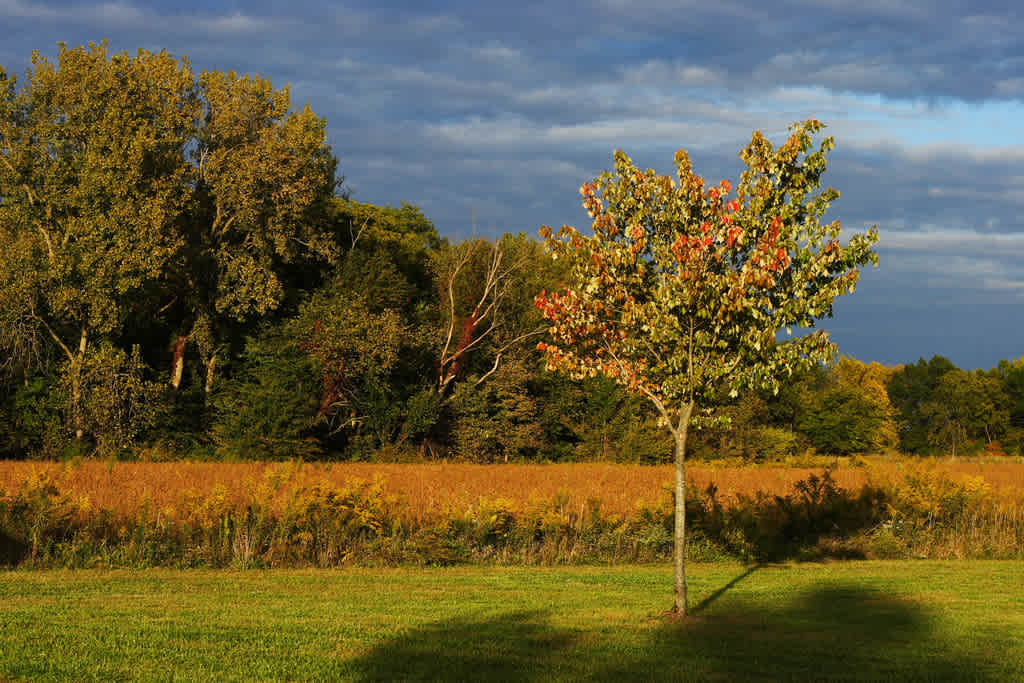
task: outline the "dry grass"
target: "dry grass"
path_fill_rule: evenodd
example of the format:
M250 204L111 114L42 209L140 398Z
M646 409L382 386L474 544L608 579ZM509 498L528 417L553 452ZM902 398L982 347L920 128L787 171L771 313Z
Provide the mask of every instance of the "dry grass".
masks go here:
M571 509L599 500L602 514L632 515L639 505L653 505L664 498L674 478L673 468L592 463L545 465L391 464L217 463L191 462L157 463L109 463L90 461L63 464L57 463L0 461L0 490L15 492L29 479L48 478L63 492L91 507L132 514L143 505L159 508L176 505L184 498L201 499L216 494L240 506L269 492L273 500L283 501L297 489L318 486L340 488L354 481L379 481L386 494L399 497L408 503L407 511L418 518L501 498L511 509L521 509L536 502L560 497ZM781 495L792 492L794 484L823 468L772 466L716 466L692 462L688 467L688 476L702 489L712 482L718 487L720 501L759 491ZM995 493L1019 500L1024 493L1024 463L996 463L976 461L943 462L929 465L958 479L965 476L981 477ZM832 472L838 486L855 490L868 481L868 477L899 478L904 471L920 465L908 459L872 461L867 468L841 462Z

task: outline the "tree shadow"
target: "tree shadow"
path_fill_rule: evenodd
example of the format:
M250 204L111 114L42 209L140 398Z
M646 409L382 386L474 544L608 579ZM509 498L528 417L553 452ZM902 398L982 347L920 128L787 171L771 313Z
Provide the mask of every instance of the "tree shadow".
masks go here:
M0 528L0 566L15 566L19 564L28 557L30 548L28 544L10 535Z
M355 662L354 678L363 681L529 681L536 679L539 666L567 656L566 651L574 645L574 637L570 632L550 627L545 613L524 611L503 614L478 620L462 619L433 623L382 644L366 656Z
M731 580L727 584L716 590L708 596L691 608L691 612L698 614L706 609L719 598L755 572L766 565L760 563L751 566Z
M948 680L999 681L1014 675L999 658L1000 644L990 640L981 645L937 631L937 619L919 603L846 584L819 587L795 596L774 593L754 600L732 596L719 600L730 588L759 569L754 566L699 603L699 616L684 622L649 621L570 627L553 624L554 614L542 611L506 613L479 619L468 618L434 623L389 640L349 665L354 680L518 681L553 680Z

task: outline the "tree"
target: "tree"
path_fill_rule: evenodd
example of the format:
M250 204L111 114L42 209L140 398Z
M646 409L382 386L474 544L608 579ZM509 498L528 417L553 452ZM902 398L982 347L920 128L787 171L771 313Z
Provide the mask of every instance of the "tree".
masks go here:
M217 410L213 436L222 450L311 457L347 450L353 457L387 444L400 444L430 431L436 419L436 392L431 385L435 367L432 344L437 316L427 264L441 241L434 228L415 206L379 207L338 199L331 203L332 220L347 247L325 282L306 293L288 317L263 326L257 337L248 339L243 355L213 399Z
M531 282L543 281L553 268L537 242L522 235L506 235L494 242L479 238L470 239L438 253L434 263L442 313L442 342L439 354L437 392L446 403L453 394L455 380L473 374L475 385L480 385L495 373L510 353L528 339L540 335L543 330L535 310L529 304L529 295L524 294Z
M535 454L541 445L542 427L539 419L539 407L536 399L528 390L528 382L536 371L536 363L522 358L514 358L499 365L487 382L479 385L468 382L460 383L453 394L450 404L455 420L452 437L454 453L459 457L474 462L507 462L511 459L527 458Z
M896 422L896 412L890 400L886 386L896 369L876 362L865 363L846 356L841 356L831 370L831 378L838 386L847 388L855 392L866 405L869 411L876 419L868 445L875 450L893 449L898 445L898 430Z
M164 306L173 309L178 328L170 382L176 387L180 381L187 342L195 341L205 366L204 390L207 394L212 390L218 356L226 348L232 326L252 322L277 309L284 299L291 269L306 270L311 262L327 262L338 258L338 237L329 219L329 203L337 186L335 159L325 141L325 122L308 107L292 112L288 88L275 90L268 79L232 72L204 71L197 80L196 88L203 110L188 144L193 163L188 166L192 194L182 225L186 246L167 275L168 290Z
M813 393L808 394L796 425L818 451L840 455L877 451L895 446L897 438L894 416L885 385L892 370L877 363L866 364L843 355L830 370L829 374Z
M295 337L280 327L274 327L259 336L249 339L240 357L241 368L212 396L213 418L210 434L221 456L267 459L313 458L321 453L321 445L311 430L318 407L318 376L312 360L300 347Z
M923 407L929 403L943 376L957 368L949 359L936 355L926 362L922 357L916 364L900 367L894 371L886 384L886 388L891 402L898 414L900 446L903 450L913 453L927 452L934 439L929 438L929 417L923 411Z
M967 372L957 368L942 375L930 398L921 405L921 414L927 421L927 437L930 444L939 448L949 448L952 457L956 457L958 447L969 439L983 439L987 445L1010 429L1010 418L1009 401L997 378L985 375L981 372Z
M82 381L90 343L119 334L129 316L145 314L167 268L185 244L176 226L189 198L188 170L181 156L199 107L188 62L140 50L134 58L124 53L108 58L105 45L68 49L62 44L56 66L34 52L24 88L0 71L0 244L4 245L0 268L0 343L22 364L43 353L42 345L53 344L66 362L69 388L69 423L80 439L83 435Z
M1009 414L1010 428L1008 436L1019 452L1024 444L1024 357L1011 360L1000 360L997 367L989 373L998 378L1003 391L1007 395Z
M638 169L621 150L614 154L614 169L581 186L582 201L593 221L592 237L565 225L556 235L547 225L540 230L554 256L571 262L571 286L562 293L541 292L535 302L549 320L552 343L541 342L549 369L566 372L577 378L604 374L650 399L675 443L675 615L687 615L685 564L685 459L687 435L692 419L706 417L708 408L749 388L774 387L795 369L829 359L836 353L825 332L817 331L776 343L777 334L790 326L813 327L816 320L831 315L834 298L853 291L861 266L878 260L870 248L877 240L877 229L850 236L846 247L840 243L840 222L822 225L820 220L839 192L829 188L817 192L833 140L826 137L814 152L811 137L824 126L810 119L793 126L788 140L777 149L758 131L740 155L746 166L734 195L728 180L710 188L694 173L686 151L675 154L676 178Z
M495 241L473 238L439 251L433 261L441 317L437 330L437 396L450 446L458 453L491 460L533 456L537 451L540 427L534 423L542 411L529 384L539 365L539 354L528 341L541 335L546 327L532 301L536 291L559 281L559 265L546 254L542 244L524 234L507 234Z
M0 330L0 371L20 372L25 380L52 355L61 358L68 387L67 422L79 439L85 436L83 373L91 348L108 343L125 352L140 343L138 371L154 360L176 390L181 383L190 342L204 362L202 386L210 393L219 351L244 338L245 327L280 308L291 281L308 279L311 263L327 264L336 258L338 236L328 214L336 185L336 161L325 141L325 122L307 107L292 112L288 89L275 90L265 78L209 70L195 76L187 59L147 52L109 54L106 42L72 49L61 44L56 64L34 52L23 86L0 70ZM96 357L112 362L122 357L106 351Z
M863 393L852 388L830 383L824 387L798 421L798 430L803 433L818 452L836 455L849 455L855 453L867 453L875 450L879 441L878 436L886 416L877 404L873 403Z
M386 444L400 445L427 435L437 421L437 397L432 385L436 365L433 346L438 316L434 282L428 267L443 243L434 226L417 207L406 204L394 209L346 200L332 201L332 217L341 240L347 247L330 280L301 305L290 327L314 362L322 379L317 419L325 431L325 440L356 451L372 450Z

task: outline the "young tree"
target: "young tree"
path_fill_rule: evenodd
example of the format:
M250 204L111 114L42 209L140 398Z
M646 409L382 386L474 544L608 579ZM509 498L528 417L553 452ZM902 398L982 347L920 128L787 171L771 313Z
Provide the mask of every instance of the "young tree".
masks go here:
M795 369L830 359L836 353L825 332L817 331L777 343L776 334L789 326L814 327L815 320L831 315L834 298L853 291L862 265L878 262L870 247L878 240L876 228L851 236L843 247L839 221L824 225L819 221L838 194L832 187L817 192L833 140L826 137L814 152L811 137L824 127L815 119L793 125L787 142L777 149L758 131L740 155L746 166L734 194L728 180L710 188L693 172L688 154L681 149L675 156L676 178L638 169L622 151L615 152L615 172L605 172L581 187L583 205L593 219L593 236L585 236L567 225L556 234L546 225L540 230L554 256L570 260L572 286L562 293L541 292L535 302L550 321L551 343L541 343L550 370L561 370L579 378L603 374L648 397L675 441L675 614L687 615L685 564L685 456L688 429L694 418L704 418L709 407L746 389L774 387Z

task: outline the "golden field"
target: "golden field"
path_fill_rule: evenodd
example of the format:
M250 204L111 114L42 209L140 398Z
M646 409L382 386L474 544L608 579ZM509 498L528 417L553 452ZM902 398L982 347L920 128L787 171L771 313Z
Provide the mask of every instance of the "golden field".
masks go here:
M242 507L255 498L283 501L297 490L314 488L339 489L358 483L377 483L385 495L400 500L409 515L422 518L487 500L501 499L511 510L557 498L571 510L598 501L603 514L631 515L640 505L653 506L665 498L674 478L673 467L586 463L534 465L480 465L449 463L424 464L318 463L109 462L85 461L66 463L27 461L0 461L0 493L13 494L28 482L49 481L62 493L89 507L129 514L143 506L158 509L179 504L183 499L198 500L214 496ZM847 490L857 490L865 484L900 481L905 473L924 469L949 476L952 480L981 479L996 497L1020 501L1024 495L1024 461L994 462L990 460L930 461L870 458L836 462L831 471L835 483ZM702 490L714 482L722 502L759 492L774 495L790 494L795 483L823 471L823 467L768 465L718 465L696 462L687 465L688 478Z

